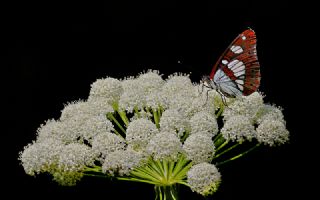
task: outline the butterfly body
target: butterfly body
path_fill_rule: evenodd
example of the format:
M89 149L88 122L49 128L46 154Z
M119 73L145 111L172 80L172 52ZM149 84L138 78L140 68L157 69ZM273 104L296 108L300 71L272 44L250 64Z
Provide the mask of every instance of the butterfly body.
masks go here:
M216 90L222 94L227 97L235 97L243 95L249 95L257 90L260 84L260 67L257 56L256 49L256 37L255 32L251 29L247 29L238 36L229 46L218 60L214 66L209 76L204 76L202 79L203 84L207 87Z

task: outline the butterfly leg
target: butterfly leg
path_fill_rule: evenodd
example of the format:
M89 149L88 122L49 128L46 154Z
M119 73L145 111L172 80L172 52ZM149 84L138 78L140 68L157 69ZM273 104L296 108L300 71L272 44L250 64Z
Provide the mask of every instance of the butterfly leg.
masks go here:
M229 108L226 101L225 95L223 95L218 89L217 91L220 95L223 103L225 106Z
M204 89L204 87L208 88L208 90L206 92L206 96L205 103L202 105L205 106L207 104L208 100L208 94L211 90L212 92L212 88L204 85L203 83L201 89L201 95Z
M201 84L201 91L199 91L199 87L198 86L198 91L201 95L204 89L204 84Z

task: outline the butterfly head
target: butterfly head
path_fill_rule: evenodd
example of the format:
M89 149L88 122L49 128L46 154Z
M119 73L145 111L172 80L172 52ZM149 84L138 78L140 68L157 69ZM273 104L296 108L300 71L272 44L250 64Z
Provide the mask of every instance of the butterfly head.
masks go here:
M216 89L216 85L215 84L210 78L211 77L204 75L206 76L202 76L200 83L204 86L211 89Z

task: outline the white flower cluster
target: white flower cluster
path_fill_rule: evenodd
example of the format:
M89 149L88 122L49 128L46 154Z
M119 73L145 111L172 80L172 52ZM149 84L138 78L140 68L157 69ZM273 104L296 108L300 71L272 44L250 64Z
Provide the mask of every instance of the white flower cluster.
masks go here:
M285 126L285 121L281 109L271 105L264 104L263 97L259 92L255 92L250 95L237 98L223 113L224 121L224 125L221 132L225 139L235 141L240 143L246 140L251 141L254 137L258 142L273 146L283 144L289 140L289 133Z
M164 111L162 115L160 120L160 124L161 130L166 131L172 131L177 132L177 133L179 137L183 136L184 133L190 129L190 124L189 120L185 117L183 112L179 112L178 110L174 109L169 109L165 111Z
M103 161L107 155L115 151L120 150L124 150L126 145L125 142L125 140L121 137L110 132L108 132L96 136L93 141L92 146L92 150L97 154L95 155L99 156L99 160L103 162Z
M121 176L125 175L129 175L131 170L135 169L134 168L139 166L145 159L145 155L142 153L129 148L130 149L115 151L107 155L103 165L102 167L102 171L109 174L110 175L114 176L115 174L116 173Z
M175 161L177 160L179 155L182 151L182 144L177 136L174 132L165 132L165 131L157 134L153 137L152 137L147 146L146 149L147 154L152 155L155 160L161 160L165 159Z
M184 143L183 148L186 153L188 159L192 160L194 164L205 162L211 162L212 158L213 158L215 146L210 136L209 137L207 133L196 133L188 137Z
M98 80L92 84L88 100L73 102L66 104L59 119L52 119L47 121L38 128L36 141L26 146L20 154L19 158L26 173L30 175L34 175L45 172L52 174L54 180L63 185L75 185L83 176L89 168L113 176L130 176L132 170L142 167L151 159L156 162L178 162L181 157L186 158L193 165L187 173L187 180L192 190L206 196L216 191L221 180L221 176L217 169L211 162L218 150L215 140L217 138L240 143L244 141L253 141L272 146L282 144L289 140L289 133L286 129L285 122L281 109L275 106L264 104L262 95L256 92L248 96L239 97L234 99L226 99L229 106L225 106L219 93L213 90L208 92L201 85L193 84L188 75L176 74L169 76L166 80L156 71L149 71L136 77L131 77L119 80L110 77Z
M219 185L221 181L221 176L218 170L213 164L205 163L202 163L195 165L189 170L187 174L188 178L188 183L193 191L194 191L204 196L207 196L214 193L218 188Z
M144 150L151 138L159 132L154 123L147 119L141 118L131 121L129 124L126 131L126 140L128 144L132 146L133 149L139 149Z

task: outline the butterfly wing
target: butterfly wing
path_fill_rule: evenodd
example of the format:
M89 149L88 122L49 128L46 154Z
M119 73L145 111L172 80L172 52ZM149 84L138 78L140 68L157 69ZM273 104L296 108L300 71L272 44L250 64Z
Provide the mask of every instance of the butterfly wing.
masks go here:
M242 95L249 95L257 90L260 84L260 67L257 56L256 49L256 37L255 32L251 29L247 29L239 35L235 39L229 46L222 55L214 66L210 75L210 79L215 83L217 87L225 96L230 97L234 97Z

